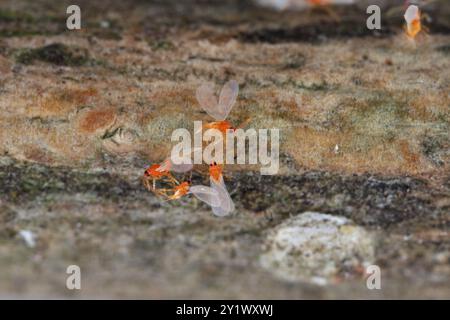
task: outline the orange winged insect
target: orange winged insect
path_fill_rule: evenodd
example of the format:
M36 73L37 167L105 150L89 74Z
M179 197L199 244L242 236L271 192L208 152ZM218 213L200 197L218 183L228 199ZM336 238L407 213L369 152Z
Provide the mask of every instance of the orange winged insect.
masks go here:
M163 179L167 179L171 185L179 184L175 177L171 173L171 171L175 172L180 173L186 172L191 170L193 166L192 164L177 164L173 163L169 157L160 164L154 164L147 168L144 174L144 184L149 190L159 194L166 191L162 189L158 190L156 187L156 181ZM148 184L151 180L152 185Z
M189 194L193 195L200 200L211 206L214 215L221 217L227 216L234 211L235 207L225 185L222 172L222 167L216 163L210 165L209 169L210 179L210 187L202 185L191 186L190 181L185 181L178 185L174 186L170 195L166 194L167 200L177 200Z
M212 208L214 215L222 217L230 214L234 211L235 207L233 202L227 190L226 186L224 182L222 171L222 167L216 163L212 163L214 164L210 164L209 172L210 176L210 184L212 189L216 191L220 201L220 204L217 206L212 206Z
M238 83L234 80L229 80L223 87L217 100L214 90L214 85L211 83L205 83L198 88L196 92L196 98L200 105L206 113L216 120L203 125L203 129L217 129L225 135L228 129L235 130L237 129L228 121L226 119L235 103L238 95L239 87Z
M409 38L414 39L417 35L422 29L421 20L421 13L419 8L415 5L410 5L407 9L404 15L404 16L406 23L406 33Z
M220 205L220 199L217 191L210 187L202 185L191 186L191 184L189 181L185 181L178 185L173 188L173 194L167 197L168 200L175 200L179 199L184 196L189 194L193 194L198 199L213 207Z
M340 22L341 20L340 16L330 7L330 5L335 4L337 5L342 4L352 4L354 0L306 0L307 4L313 9L318 9L324 12L330 16L331 18L337 22Z
M307 2L311 5L316 6L325 5L329 4L329 0L307 0Z

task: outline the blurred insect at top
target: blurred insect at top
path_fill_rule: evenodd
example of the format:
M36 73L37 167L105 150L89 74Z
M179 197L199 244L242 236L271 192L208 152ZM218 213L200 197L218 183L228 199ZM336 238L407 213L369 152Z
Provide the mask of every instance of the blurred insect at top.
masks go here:
M255 0L259 5L273 8L277 10L301 10L310 7L327 5L331 4L336 5L346 5L353 4L357 1L353 0Z
M406 21L406 32L409 37L413 39L415 38L417 34L421 31L421 16L419 8L415 5L410 5L407 9L405 13L404 17Z
M328 0L307 0L307 2L311 5L315 6L326 5L330 3L330 1Z

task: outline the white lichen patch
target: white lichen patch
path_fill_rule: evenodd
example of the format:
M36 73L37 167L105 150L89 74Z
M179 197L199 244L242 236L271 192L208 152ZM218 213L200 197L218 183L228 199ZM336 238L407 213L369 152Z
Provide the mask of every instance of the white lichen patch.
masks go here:
M146 128L146 135L150 138L155 142L170 141L171 134L173 130L177 129L184 128L189 130L191 125L185 118L184 114L179 114L175 115L162 115L150 120Z
M307 212L298 216L288 219L270 232L263 247L263 252L260 258L261 265L277 277L292 282L302 281L322 285L338 281L342 276L361 273L361 268L374 261L374 243L373 236L363 228L355 225L352 221L346 218L313 212Z

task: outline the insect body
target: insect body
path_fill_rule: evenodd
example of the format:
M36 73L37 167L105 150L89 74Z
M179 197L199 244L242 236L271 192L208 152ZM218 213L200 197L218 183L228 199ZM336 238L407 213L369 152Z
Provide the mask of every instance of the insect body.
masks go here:
M154 164L148 167L144 173L144 185L151 191L159 195L165 195L166 189L157 189L156 184L158 180L166 179L170 185L178 185L178 181L171 173L171 171L176 172L186 172L192 169L193 165L191 164L183 164L177 165L172 162L169 157L160 164ZM153 184L149 185L150 180Z
M213 207L220 205L220 199L217 191L210 187L201 185L191 186L190 182L186 181L174 187L172 196L168 196L168 200L174 200L179 199L184 196L188 194L192 194L200 200Z
M410 5L407 9L404 15L404 17L406 21L406 34L412 39L414 39L421 30L422 29L421 22L421 15L420 11L418 7L414 5Z
M224 135L226 134L227 130L236 130L229 121L225 120L221 121L212 122L208 123L203 126L204 129L215 129L219 131Z
M148 167L144 173L144 176L153 178L158 179L162 178L163 176L170 175L170 172L159 164L153 164L149 168Z
M170 197L169 195L168 200L175 200L180 198L187 194L189 191L189 182L182 182L182 183L174 187L174 192Z
M329 4L329 1L327 0L307 0L307 1L310 5L317 6Z
M173 183L177 183L177 181L170 172L170 161L166 160L161 164L154 164L147 168L145 172L144 173L144 183L148 182L148 180L152 180L153 191L156 191L156 181L166 177L167 179Z
M213 213L217 216L226 216L233 212L235 208L234 204L228 192L223 179L222 167L215 163L210 165L209 171L210 175L210 180L211 188L217 192L218 197L220 201L220 205L216 206L212 206Z

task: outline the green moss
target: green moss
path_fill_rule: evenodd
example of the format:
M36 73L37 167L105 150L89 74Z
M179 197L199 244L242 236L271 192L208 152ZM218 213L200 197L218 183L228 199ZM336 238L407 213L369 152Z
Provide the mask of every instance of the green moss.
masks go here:
M105 21L103 20L101 21L88 21L81 26L86 30L89 30L90 35L100 39L111 40L121 40L122 38L123 28L119 22L115 20L109 20ZM102 25L105 23L106 21L106 25Z
M158 143L163 142L169 142L172 132L176 129L181 128L185 128L189 131L193 124L188 120L187 120L185 115L181 114L168 114L166 115L162 115L150 120L146 128L146 135L151 138L154 142Z
M20 37L29 36L41 35L45 34L39 31L24 29L8 29L6 30L0 30L0 37Z
M358 151L366 151L377 145L392 141L397 137L405 133L408 129L410 121L408 117L408 108L406 102L397 100L387 95L376 96L362 101L354 99L347 99L340 104L344 107L336 109L339 111L330 113L328 127L335 128L339 131L350 135L352 139L351 143L346 146L349 150Z
M151 48L155 51L162 50L171 50L175 47L173 43L169 41L165 40L160 40L150 43Z
M41 35L49 35L58 34L66 30L65 21L65 17L57 16L50 16L46 15L42 16L38 16L33 13L33 15L26 13L0 9L0 37L19 37Z
M424 137L421 143L422 152L432 163L438 166L443 166L445 163L444 156L445 158L445 153L449 153L448 148L450 145L450 139L448 135L442 136L428 136L430 135Z
M86 64L89 60L89 56L87 50L80 48L73 47L69 47L63 44L58 43L54 43L46 46L34 49L27 49L20 52L16 55L16 62L28 65L33 63L35 61L41 61L57 65L72 66L80 66Z
M438 51L443 53L447 55L450 55L450 44L446 44L448 45L443 45L438 47L437 50Z
M8 198L13 202L19 202L23 200L31 200L45 195L50 202L52 197L55 199L68 193L82 193L99 197L105 196L112 201L119 201L124 191L134 188L129 182L106 173L94 174L77 172L63 167L55 168L33 164L24 166L20 165L10 165L0 168L0 194ZM141 188L143 195L145 190ZM140 185L140 182L135 182Z
M8 10L0 9L0 21L7 22L33 22L35 19L30 15L13 11Z
M291 78L285 81L278 81L274 80L273 83L279 87L291 87L295 89L299 89L311 91L324 91L332 89L332 87L325 81L323 81L319 83L313 83L309 84L305 83L302 81L297 81Z
M361 104L359 109L354 109L350 115L349 121L349 125L356 130L361 133L389 134L390 131L395 131L400 124L404 121L407 114L406 105L389 99L370 99L365 103Z

